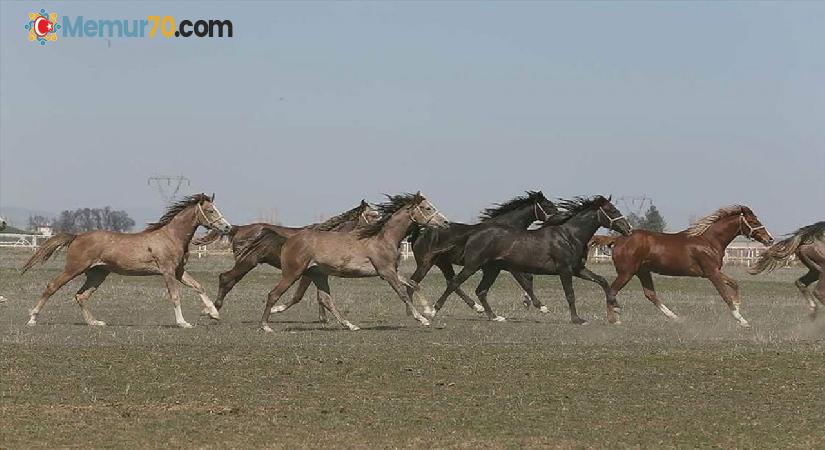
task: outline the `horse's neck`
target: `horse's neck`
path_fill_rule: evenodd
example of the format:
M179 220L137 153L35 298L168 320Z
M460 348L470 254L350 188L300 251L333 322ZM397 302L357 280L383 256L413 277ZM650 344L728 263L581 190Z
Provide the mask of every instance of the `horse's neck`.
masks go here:
M597 216L598 212L593 210L587 210L574 216L561 225L554 227L547 227L559 230L563 230L574 240L583 246L587 244L601 226Z
M397 247L406 236L412 221L411 217L406 207L404 207L393 214L387 222L379 235L384 239L392 243Z
M486 223L490 223L507 225L522 229L526 228L536 220L536 216L535 205L529 206L525 205L525 206L518 208L486 221Z
M342 223L334 227L332 231L347 232L354 230L357 227L363 223L359 220L351 220Z
M732 215L719 220L711 225L702 235L705 239L711 243L713 247L721 252L741 233L740 219L738 215Z
M194 207L190 207L177 214L168 224L160 229L176 240L181 242L187 248L192 239L198 226L197 222L195 218L196 211Z

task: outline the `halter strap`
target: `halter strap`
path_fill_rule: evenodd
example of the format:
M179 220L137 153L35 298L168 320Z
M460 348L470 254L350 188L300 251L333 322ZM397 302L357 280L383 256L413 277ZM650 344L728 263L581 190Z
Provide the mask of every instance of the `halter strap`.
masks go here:
M215 229L214 224L224 219L223 215L217 207L213 205L213 210L217 213L217 217L211 220L206 214L202 207L202 203L197 203L198 210L203 217L207 223L207 227Z
M609 227L613 226L614 222L624 219L626 220L626 218L624 215L620 215L620 216L615 218L611 218L604 209L600 205L599 210L609 221Z
M546 212L539 202L538 201L534 203L534 214L537 221L547 221L548 218L549 220L550 215L546 213ZM544 217L542 218L541 219L538 215L539 210L540 211Z
M741 218L740 226L740 233L753 240L753 233L758 230L765 229L765 232L772 238L769 232L763 224L757 227L753 227L746 219L744 213L740 213L740 220ZM748 232L747 234L743 232L742 223L744 223L748 228Z
M420 202L415 208L418 212L424 219L424 223L420 225L426 225L430 223L434 217L439 216L445 221L449 220L443 214L442 215L434 205L430 204L434 211L428 216L421 210ZM412 212L410 212L410 218L415 222Z

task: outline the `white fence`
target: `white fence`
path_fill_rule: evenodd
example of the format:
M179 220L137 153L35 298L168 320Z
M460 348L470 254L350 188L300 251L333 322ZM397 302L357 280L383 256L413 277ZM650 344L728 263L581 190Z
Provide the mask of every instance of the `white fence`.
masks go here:
M22 234L0 233L0 248L29 248L34 249L51 236L36 234Z

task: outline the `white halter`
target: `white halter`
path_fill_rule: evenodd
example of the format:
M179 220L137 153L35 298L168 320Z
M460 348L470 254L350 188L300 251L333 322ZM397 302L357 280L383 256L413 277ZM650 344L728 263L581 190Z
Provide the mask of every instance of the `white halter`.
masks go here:
M604 209L600 205L599 210L609 221L609 228L613 226L614 222L624 219L626 220L626 218L624 215L620 215L620 216L615 218L611 218Z
M740 212L740 220L741 218L740 227L740 234L744 235L749 238L753 240L753 233L758 230L765 229L765 231L771 238L773 238L769 231L768 231L764 225L761 225L757 227L754 227L748 222L743 213ZM741 223L744 223L748 230L748 234L744 233L744 229L742 228Z
M217 207L213 205L213 210L217 213L217 217L211 220L206 214L202 207L202 203L198 203L198 210L203 217L207 223L207 227L215 229L214 224L221 221L225 221L224 217Z
M423 212L419 202L416 206L415 209L424 220L424 223L421 223L421 225L427 225L437 216L444 220L446 223L449 220L442 214L438 210L434 205L430 204L434 211L428 216ZM410 217L415 221L413 217L411 212Z

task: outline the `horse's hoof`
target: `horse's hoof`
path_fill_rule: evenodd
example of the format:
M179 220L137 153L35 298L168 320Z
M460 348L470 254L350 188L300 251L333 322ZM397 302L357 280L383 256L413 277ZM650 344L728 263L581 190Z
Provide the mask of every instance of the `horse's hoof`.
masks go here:
M177 324L178 327L183 328L194 328L192 327L194 326L189 323L184 321Z
M345 325L350 331L359 331L360 329L359 327L355 325L350 322L346 322Z
M106 323L102 321L96 320L93 321L88 324L91 326L106 326Z
M747 322L740 322L738 323L739 327L744 328L751 328L751 325Z
M502 316L496 316L492 318L489 320L496 322L505 322L506 320L506 318Z
M423 315L428 316L434 316L436 312L435 311L432 307L428 306L422 311L422 313Z
M5 303L7 300L4 296L0 296L0 303Z
M284 305L275 305L277 306L273 306L271 310L271 313L279 313L285 311L286 309Z
M260 329L262 331L268 333L272 333L273 331L271 327L269 325L265 324L261 324Z
M473 307L476 312L481 313L485 312L485 310L483 306L479 304L475 303Z
M26 325L32 327L37 325L36 319L32 318L30 318Z
M579 318L581 317L576 317L571 320L572 323L578 325L586 325L588 322L586 320Z
M546 305L542 305L539 309L539 312L545 314L549 313L550 312Z
M430 326L431 324L431 322L425 318L423 318L420 322L422 326Z

